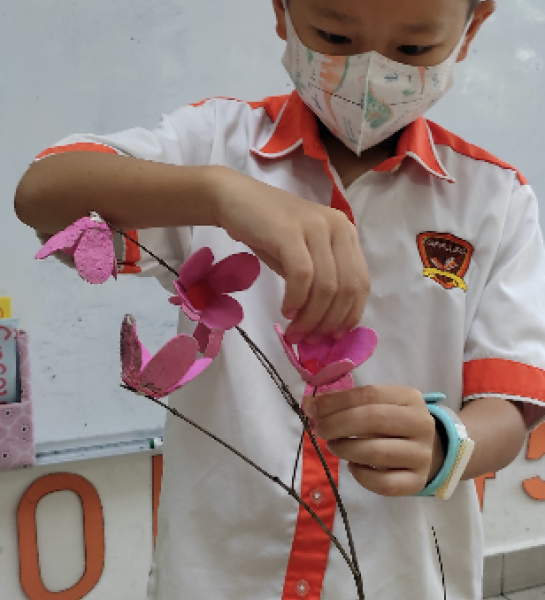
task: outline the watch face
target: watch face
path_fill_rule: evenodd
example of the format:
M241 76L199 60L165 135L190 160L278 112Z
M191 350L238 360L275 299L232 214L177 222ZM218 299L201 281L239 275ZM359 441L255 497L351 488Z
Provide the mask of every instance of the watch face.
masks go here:
M451 497L463 474L468 464L474 449L475 445L474 441L467 437L467 431L466 433L466 439L460 439L458 451L453 468L451 470L450 474L444 484L439 488L435 494L438 497L446 500Z

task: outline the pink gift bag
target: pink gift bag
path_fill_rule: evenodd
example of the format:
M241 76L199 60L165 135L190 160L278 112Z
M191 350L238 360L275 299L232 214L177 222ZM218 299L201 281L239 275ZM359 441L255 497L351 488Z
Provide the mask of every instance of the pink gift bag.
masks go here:
M10 469L31 466L35 464L35 450L31 395L28 337L24 331L18 331L17 346L19 361L20 388L21 392L20 402L5 404L0 404L0 471Z

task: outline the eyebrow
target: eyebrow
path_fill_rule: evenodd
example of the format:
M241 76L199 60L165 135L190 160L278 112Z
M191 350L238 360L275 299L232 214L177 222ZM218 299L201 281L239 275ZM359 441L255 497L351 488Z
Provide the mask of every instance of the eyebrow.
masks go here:
M416 23L401 25L400 30L406 33L437 33L442 31L446 29L446 24L442 21L427 21L429 22Z
M404 33L419 34L419 33L428 34L438 33L446 29L446 24L442 21L426 21L428 22L414 23L410 23L400 26L399 30ZM354 17L336 10L334 8L326 7L317 3L313 3L311 9L322 17L332 19L340 23L354 23Z
M337 21L343 23L349 22L353 22L354 18L346 14L338 11L333 8L321 6L315 3L314 3L311 8L314 12L325 18L329 18Z

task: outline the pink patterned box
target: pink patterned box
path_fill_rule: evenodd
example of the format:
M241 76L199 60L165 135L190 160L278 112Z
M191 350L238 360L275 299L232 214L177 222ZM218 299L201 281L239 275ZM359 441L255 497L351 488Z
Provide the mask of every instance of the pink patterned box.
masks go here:
M35 464L35 450L31 395L31 386L28 341L28 336L24 331L18 331L17 345L19 357L19 366L21 389L21 402L6 404L0 404L0 471L10 469L31 466Z

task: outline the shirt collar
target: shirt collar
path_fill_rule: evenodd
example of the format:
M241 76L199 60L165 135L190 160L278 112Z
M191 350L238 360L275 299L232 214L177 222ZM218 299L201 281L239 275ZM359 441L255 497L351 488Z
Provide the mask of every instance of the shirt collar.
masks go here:
M287 99L276 117L271 135L260 146L252 148L253 153L264 158L273 159L284 157L300 146L303 147L304 155L327 162L327 154L320 139L317 119L312 111L304 103L295 90ZM401 134L397 146L396 155L379 164L374 170L378 172L396 172L407 156L413 159L431 174L441 179L454 183L454 178L447 172L438 155L431 132L425 119L420 117L405 128Z

